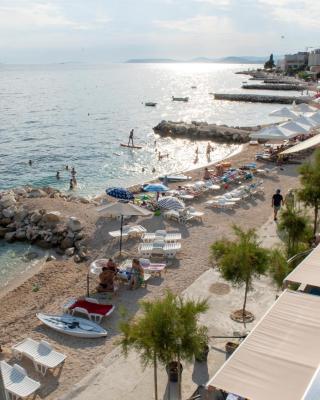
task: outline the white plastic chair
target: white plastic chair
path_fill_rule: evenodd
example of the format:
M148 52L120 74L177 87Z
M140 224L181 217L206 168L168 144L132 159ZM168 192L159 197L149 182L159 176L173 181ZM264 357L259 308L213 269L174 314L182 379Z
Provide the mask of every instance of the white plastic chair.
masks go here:
M12 366L5 361L1 361L0 364L5 390L9 399L10 400L17 400L26 398L31 395L35 393L40 387L40 383L28 377L25 369L20 366L16 364Z
M55 368L64 362L67 356L54 350L48 342L42 340L39 342L34 340L30 338L28 338L23 341L12 347L13 355L20 361L23 355L32 360L34 365L35 369L39 372L44 376L46 373L48 368L53 369Z

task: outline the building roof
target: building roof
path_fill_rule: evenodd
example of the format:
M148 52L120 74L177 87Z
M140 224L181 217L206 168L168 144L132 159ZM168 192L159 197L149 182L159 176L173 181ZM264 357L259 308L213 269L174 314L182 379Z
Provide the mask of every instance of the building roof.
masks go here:
M320 296L286 290L279 298L233 354L207 384L208 388L212 387L224 390L251 400L268 400L272 399L291 400L301 400L309 388L320 362L320 348L319 344L320 330Z
M294 282L295 283L299 283L305 285L309 285L313 286L320 287L320 244L285 278L284 283Z

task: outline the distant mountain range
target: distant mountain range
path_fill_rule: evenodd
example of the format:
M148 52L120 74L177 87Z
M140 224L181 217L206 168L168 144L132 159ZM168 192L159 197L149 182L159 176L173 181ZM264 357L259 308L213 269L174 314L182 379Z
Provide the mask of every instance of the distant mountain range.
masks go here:
M268 60L269 56L262 57L252 56L227 56L229 57L217 58L213 59L204 57L199 57L188 60L179 60L164 58L154 59L150 58L142 59L130 59L125 62L128 63L222 63L245 64L262 64ZM275 55L275 59L277 58Z

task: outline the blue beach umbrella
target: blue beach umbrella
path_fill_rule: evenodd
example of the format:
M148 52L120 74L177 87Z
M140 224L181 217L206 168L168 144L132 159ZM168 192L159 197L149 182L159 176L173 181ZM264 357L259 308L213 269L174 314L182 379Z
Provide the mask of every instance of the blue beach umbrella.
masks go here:
M131 192L124 188L118 187L120 188L114 187L113 187L106 190L107 195L108 195L117 199L125 200L129 201L134 199L134 195Z
M147 192L157 192L155 193L165 192L169 190L170 189L166 186L160 183L155 183L157 184L149 184L143 187L143 190Z

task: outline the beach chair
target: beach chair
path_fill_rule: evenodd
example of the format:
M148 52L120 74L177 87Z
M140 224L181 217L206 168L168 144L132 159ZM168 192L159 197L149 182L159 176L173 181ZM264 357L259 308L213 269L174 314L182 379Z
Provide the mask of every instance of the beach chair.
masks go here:
M103 318L111 315L115 308L115 305L105 304L100 304L98 300L94 298L89 298L87 297L82 299L71 298L63 307L64 312L69 313L73 315L76 312L84 314L92 321L100 324Z
M36 392L40 387L40 383L28 377L25 369L20 366L16 364L12 366L5 361L1 361L0 366L6 393L9 400L17 400L26 398L30 396Z
M54 350L48 342L42 340L39 342L34 340L30 338L26 338L26 339L16 345L12 347L13 355L20 361L23 355L32 360L36 371L40 373L44 376L46 373L48 368L50 369L54 369L65 361L66 357L67 356Z
M175 210L170 210L168 211L163 214L166 219L173 220L179 222L179 212Z
M157 241L162 238L167 243L173 243L178 241L181 240L181 233L170 232L168 233L165 231L157 231L154 233L145 233L142 237L142 241L145 243L151 243L155 241Z

